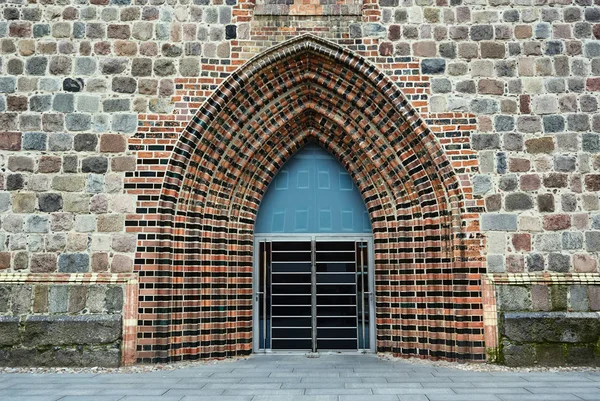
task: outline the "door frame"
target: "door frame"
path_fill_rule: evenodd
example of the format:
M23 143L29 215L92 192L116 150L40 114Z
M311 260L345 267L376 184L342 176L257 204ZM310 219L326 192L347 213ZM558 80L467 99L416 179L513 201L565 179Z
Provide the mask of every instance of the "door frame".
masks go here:
M259 337L260 333L259 326L260 322L259 311L259 300L258 296L259 288L259 280L260 274L258 274L259 264L260 242L289 242L293 241L340 242L345 241L366 242L368 245L368 280L370 292L369 303L369 349L365 350L358 350L358 352L376 353L376 321L375 306L376 302L375 285L375 268L374 259L373 234L365 234L343 233L338 234L326 233L310 233L302 234L270 233L268 234L258 234L254 235L253 252L252 291L252 345L253 353L289 353L294 351L281 351L259 348L260 341ZM352 353L356 351L344 351ZM305 351L298 351L304 354Z

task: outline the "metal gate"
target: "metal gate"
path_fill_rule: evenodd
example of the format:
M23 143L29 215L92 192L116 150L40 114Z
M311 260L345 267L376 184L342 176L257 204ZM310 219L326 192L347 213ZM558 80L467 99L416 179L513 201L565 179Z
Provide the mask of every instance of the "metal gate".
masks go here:
M254 316L254 351L294 350L311 351L337 350L374 351L374 308L372 262L372 242L370 238L336 237L282 237L276 238L257 238L255 243Z

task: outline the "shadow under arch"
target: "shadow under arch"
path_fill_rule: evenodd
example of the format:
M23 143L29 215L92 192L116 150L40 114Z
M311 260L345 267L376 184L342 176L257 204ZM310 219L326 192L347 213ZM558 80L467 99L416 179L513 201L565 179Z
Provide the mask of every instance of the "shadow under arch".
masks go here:
M146 344L138 353L139 359L160 362L241 355L252 352L252 296L253 228L260 201L280 168L309 140L315 140L345 167L362 195L373 226L375 257L377 350L401 355L454 360L484 360L481 294L471 289L480 276L468 268L461 224L465 202L458 179L438 141L392 81L362 57L313 35L304 35L278 45L255 57L231 75L199 109L181 136L169 162L160 200L160 258L155 266L141 267L146 277L153 277L154 285L140 291L140 308L149 324L142 334ZM151 301L144 296L152 293Z

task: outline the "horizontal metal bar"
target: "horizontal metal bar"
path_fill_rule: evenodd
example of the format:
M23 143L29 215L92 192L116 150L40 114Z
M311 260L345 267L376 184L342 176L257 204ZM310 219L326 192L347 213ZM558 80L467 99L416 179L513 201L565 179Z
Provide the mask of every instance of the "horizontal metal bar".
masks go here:
M317 341L322 340L355 340L359 339L355 337L353 338L347 337L349 338L326 338L320 337L322 338L317 337Z

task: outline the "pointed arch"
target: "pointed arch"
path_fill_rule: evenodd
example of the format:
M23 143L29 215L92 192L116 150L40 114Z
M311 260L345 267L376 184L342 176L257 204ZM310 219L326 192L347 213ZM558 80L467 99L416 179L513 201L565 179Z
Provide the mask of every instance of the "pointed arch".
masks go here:
M158 268L144 273L153 277L161 295L146 301L141 289L140 308L145 310L152 328L145 331L150 346L140 352L140 359L159 361L233 356L252 352L252 297L253 229L260 202L280 167L311 139L330 152L349 172L366 204L374 234L376 287L377 350L408 356L468 360L484 359L483 336L477 291L471 291L472 278L464 256L461 227L464 203L459 181L436 138L392 81L359 55L311 35L303 35L276 46L254 58L227 78L200 108L182 134L169 163L160 200L161 229Z

